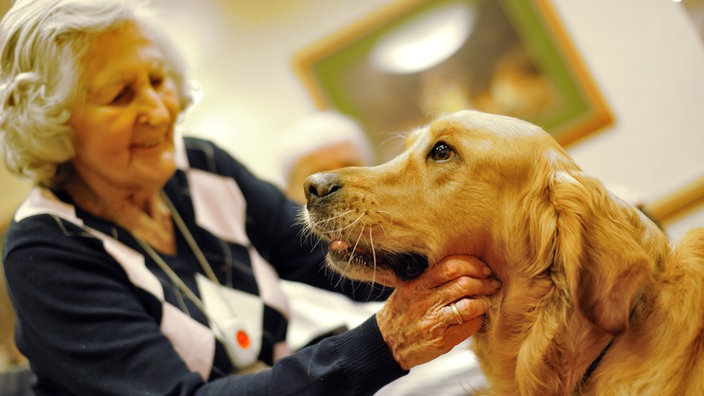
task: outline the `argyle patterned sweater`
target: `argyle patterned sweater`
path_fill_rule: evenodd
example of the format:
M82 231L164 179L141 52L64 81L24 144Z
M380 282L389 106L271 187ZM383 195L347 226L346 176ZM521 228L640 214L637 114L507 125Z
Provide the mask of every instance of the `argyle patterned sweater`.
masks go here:
M179 290L126 230L76 207L65 191L35 187L17 210L3 246L3 261L9 292L18 316L16 338L20 350L28 357L35 377L33 388L37 396L48 395L368 395L407 373L394 361L372 317L358 327L340 335L333 336L274 362L274 351L285 342L287 323L287 301L278 284L279 278L303 282L322 288L341 291L360 301L385 293L367 286L341 281L323 267L324 247L303 236L297 220L298 206L286 199L276 187L255 177L238 161L212 143L201 139L176 137L176 151L178 170L163 188L218 277L220 286L210 281L176 225L177 255L160 255L207 307L208 318ZM232 314L246 324L252 347L259 350L258 358L272 368L253 374L237 374L211 324L214 318ZM223 295L229 302L229 309L222 308Z

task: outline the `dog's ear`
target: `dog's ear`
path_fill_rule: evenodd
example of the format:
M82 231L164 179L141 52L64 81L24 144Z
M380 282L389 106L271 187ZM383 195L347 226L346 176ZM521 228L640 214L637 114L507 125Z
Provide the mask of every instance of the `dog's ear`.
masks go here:
M551 201L556 213L555 255L554 260L555 269L563 273L577 311L599 328L612 335L619 335L627 329L633 305L638 295L648 283L653 281L655 264L643 245L642 236L644 229L642 217L633 208L611 195L599 181L576 170L569 171L559 170L553 173L549 186Z

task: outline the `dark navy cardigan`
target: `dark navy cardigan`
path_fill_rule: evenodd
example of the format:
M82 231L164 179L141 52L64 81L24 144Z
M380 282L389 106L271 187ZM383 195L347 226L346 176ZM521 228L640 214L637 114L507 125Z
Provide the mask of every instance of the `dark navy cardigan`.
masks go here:
M234 369L203 314L188 300L184 298L127 231L75 207L66 192L35 188L18 210L5 238L3 256L8 288L18 319L16 338L20 349L29 359L37 380L33 388L38 395L368 395L407 373L398 366L384 342L373 317L356 328L273 362L273 348L285 339L287 321L286 302L276 282L279 277L345 293L358 301L381 297L389 292L362 285L341 281L323 267L324 248L302 235L297 219L299 207L287 200L275 186L258 179L241 164L209 141L192 138L177 138L178 170L163 189L184 220L223 285L227 285L236 312L253 328L260 350L259 359L273 367L255 374L229 375ZM162 256L197 295L208 281L180 232L176 232L178 255Z

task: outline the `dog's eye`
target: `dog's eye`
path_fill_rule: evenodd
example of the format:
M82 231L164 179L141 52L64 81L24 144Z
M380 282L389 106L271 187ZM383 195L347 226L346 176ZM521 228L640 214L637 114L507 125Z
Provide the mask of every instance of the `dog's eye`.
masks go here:
M456 153L449 145L443 142L437 142L431 150L428 156L431 160L440 162L447 161L455 157Z

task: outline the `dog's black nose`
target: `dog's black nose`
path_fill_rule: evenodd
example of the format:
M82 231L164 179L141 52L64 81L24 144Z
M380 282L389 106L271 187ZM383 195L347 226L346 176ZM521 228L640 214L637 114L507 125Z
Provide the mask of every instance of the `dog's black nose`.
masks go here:
M341 184L335 174L331 173L317 173L308 177L305 181L303 186L306 199L309 203L316 199L325 197L337 191L341 188Z

